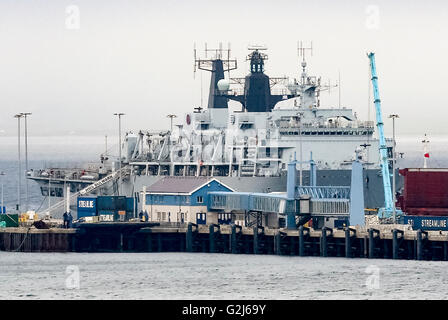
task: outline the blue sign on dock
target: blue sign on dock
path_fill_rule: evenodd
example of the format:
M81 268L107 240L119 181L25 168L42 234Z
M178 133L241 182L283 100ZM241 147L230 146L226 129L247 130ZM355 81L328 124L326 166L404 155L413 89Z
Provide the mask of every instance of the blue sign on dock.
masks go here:
M403 216L403 223L411 225L413 230L427 230L448 231L448 217L434 216Z
M78 197L77 202L77 217L78 219L82 217L91 216L96 216L97 214L97 198L95 197Z

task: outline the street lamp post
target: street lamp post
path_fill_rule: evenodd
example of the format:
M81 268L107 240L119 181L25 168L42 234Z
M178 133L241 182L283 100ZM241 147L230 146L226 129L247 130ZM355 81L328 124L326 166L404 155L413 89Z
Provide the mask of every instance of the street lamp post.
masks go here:
M0 172L1 180L1 202L0 213L6 213L4 209L4 187L3 176L5 176L5 172L1 171L3 172Z
M28 180L27 178L29 169L28 164L28 156L27 129L27 116L33 114L29 112L25 112L23 113L19 113L24 117L25 121L25 163L26 171L25 175L26 181L25 179L26 195L26 204L25 208L27 212L28 211L29 201L29 197Z
M21 168L21 163L20 144L20 119L21 119L23 115L21 114L17 114L13 116L16 118L17 118L18 122L18 190L18 201L16 207L17 210L20 214L21 198L21 179L22 175Z
M396 172L395 173L396 159L396 154L395 147L396 149L395 129L395 119L400 117L396 114L392 114L388 116L390 117L388 118L392 118L393 126L393 148L392 152L393 156L392 158L393 163L392 167L393 175L392 184L393 204L393 218L395 224L396 222L396 180L395 176Z
M118 143L119 153L119 182L118 195L122 194L122 181L121 164L122 160L121 149L121 116L126 115L123 113L114 113L114 115L118 116L119 124L119 139Z

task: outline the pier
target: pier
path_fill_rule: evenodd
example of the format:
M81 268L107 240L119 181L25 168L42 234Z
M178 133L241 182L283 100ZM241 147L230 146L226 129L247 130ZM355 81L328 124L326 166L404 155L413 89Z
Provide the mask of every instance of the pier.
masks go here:
M0 230L0 251L35 252L189 252L245 254L271 254L275 255L335 257L381 259L398 259L448 261L448 232L411 230L406 225L378 225L366 227L353 227L341 229L325 228L318 230L301 226L298 230L272 229L256 226L249 228L236 225L197 225L192 223L186 224L142 223L84 223L76 229L61 229L55 228L42 230L31 228L4 228Z
M0 251L21 252L69 252L74 251L77 232L77 229L61 229L57 228L45 229L38 229L26 227L19 227L15 228L0 228Z

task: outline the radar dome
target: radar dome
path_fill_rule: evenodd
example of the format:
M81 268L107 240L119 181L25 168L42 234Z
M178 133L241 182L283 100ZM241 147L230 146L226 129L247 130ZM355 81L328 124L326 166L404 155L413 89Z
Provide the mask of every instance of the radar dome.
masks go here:
M225 79L222 79L218 81L217 86L219 91L228 91L230 87L230 83L229 80Z

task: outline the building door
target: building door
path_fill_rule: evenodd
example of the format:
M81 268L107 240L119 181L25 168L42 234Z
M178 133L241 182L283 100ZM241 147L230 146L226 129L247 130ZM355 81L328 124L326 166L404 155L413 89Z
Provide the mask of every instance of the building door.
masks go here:
M206 213L197 213L196 216L196 222L199 226L199 224L205 225L206 223Z
M184 213L181 213L180 221L183 225L184 221Z

